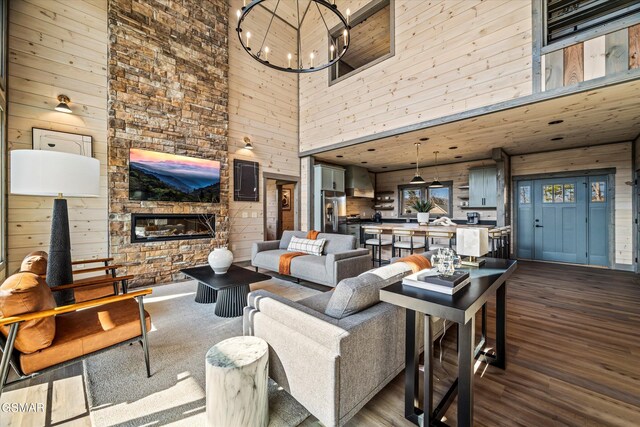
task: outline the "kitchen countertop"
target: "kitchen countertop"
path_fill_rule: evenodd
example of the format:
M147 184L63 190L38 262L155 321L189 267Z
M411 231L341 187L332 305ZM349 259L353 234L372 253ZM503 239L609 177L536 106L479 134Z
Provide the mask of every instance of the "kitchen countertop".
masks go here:
M428 231L439 231L456 233L457 228L493 228L495 225L477 224L456 224L455 226L429 225L420 225L417 223L378 223L370 222L368 223L359 223L363 225L375 227L388 231L391 231L395 229L405 229L419 231L423 232Z

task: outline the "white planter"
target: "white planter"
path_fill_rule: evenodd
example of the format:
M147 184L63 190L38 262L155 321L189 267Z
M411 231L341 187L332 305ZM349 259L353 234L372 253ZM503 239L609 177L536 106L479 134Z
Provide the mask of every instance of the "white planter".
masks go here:
M427 212L418 212L417 215L417 220L419 224L426 224L429 222L430 214Z
M208 262L211 267L216 274L224 274L227 272L233 261L233 256L232 252L225 247L220 248L216 248L209 254L208 258Z

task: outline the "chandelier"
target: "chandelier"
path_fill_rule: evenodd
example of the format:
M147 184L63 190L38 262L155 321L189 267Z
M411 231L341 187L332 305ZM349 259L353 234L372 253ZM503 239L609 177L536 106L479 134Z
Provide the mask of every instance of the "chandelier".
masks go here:
M307 73L326 69L339 61L346 54L350 41L350 10L346 9L346 17L340 13L334 0L253 0L237 11L237 25L236 29L241 45L248 54L257 61L271 68L286 72L299 73Z

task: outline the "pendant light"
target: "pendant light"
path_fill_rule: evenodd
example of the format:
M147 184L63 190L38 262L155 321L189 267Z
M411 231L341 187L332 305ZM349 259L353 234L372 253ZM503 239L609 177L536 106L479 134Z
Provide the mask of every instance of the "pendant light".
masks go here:
M429 186L429 188L442 188L443 186L443 184L438 180L437 163L437 156L439 152L440 151L434 151L435 159L435 170L436 174L435 179Z
M416 148L416 171L415 175L411 181L410 180L410 184L424 184L426 181L420 176L419 171L419 152L420 142L416 142L415 144Z

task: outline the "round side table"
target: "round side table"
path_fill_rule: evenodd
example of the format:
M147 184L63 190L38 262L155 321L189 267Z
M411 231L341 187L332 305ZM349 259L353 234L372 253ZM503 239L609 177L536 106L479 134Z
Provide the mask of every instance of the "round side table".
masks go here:
M229 338L213 346L206 354L206 410L207 426L214 427L266 427L269 421L268 408L268 345L262 338L249 336Z

